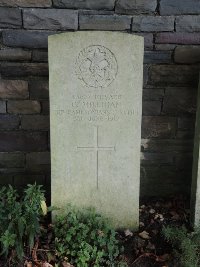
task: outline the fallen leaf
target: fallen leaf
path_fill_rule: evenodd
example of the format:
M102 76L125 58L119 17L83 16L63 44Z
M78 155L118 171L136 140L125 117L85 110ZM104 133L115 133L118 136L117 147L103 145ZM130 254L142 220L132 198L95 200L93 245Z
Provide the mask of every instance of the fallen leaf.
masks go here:
M150 239L149 233L145 231L142 232L138 234L141 238L146 239Z

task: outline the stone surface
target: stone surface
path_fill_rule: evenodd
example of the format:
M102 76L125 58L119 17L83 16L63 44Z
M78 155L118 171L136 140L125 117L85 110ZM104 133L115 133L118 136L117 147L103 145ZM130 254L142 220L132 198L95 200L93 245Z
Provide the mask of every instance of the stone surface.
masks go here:
M200 34L198 33L186 33L176 32L172 33L168 32L170 33L159 33L156 35L155 42L158 43L175 44L200 44Z
M139 0L141 1L135 0L132 1L128 0L120 0L116 1L116 7L115 9L116 13L125 14L136 14L147 13L151 13L155 12L157 5L157 1L155 0Z
M15 129L19 128L20 120L21 119L17 116L13 115L0 115L0 129Z
M34 130L49 130L49 116L41 115L24 115L26 116L22 116L21 121L21 128L27 130L31 129Z
M200 82L199 84L198 101L196 117L195 132L194 142L193 161L192 183L191 190L191 219L192 223L196 226L199 226L200 222L200 208L199 210L200 204L200 122L199 124L200 118Z
M6 102L5 101L1 101L0 99L0 113L6 113Z
M49 97L49 85L48 81L44 80L32 80L34 81L30 81L29 84L30 98L33 99L48 99Z
M163 108L162 112L165 114L195 114L196 108L196 103L197 91L196 89L188 88L166 88L165 93L165 95L163 103Z
M34 29L65 30L71 29L76 30L78 27L78 11L74 10L53 9L25 9L23 12L23 16L24 28L29 29Z
M3 44L8 46L15 47L34 48L47 48L48 44L48 36L56 33L52 31L35 31L17 30L19 31L13 30L6 30L5 32L4 30L2 34L3 38Z
M174 17L172 16L167 16L163 17L159 16L148 16L142 15L144 16L133 16L132 23L132 31L135 32L139 31L148 32L167 31L173 31L174 29Z
M0 135L0 150L1 152L20 151L43 151L47 150L47 136L45 132L30 132L12 131L2 132L1 130Z
M142 139L142 145L141 143L142 149L142 151L147 152L156 152L163 153L170 152L170 153L174 152L174 151L183 153L188 152L192 152L193 148L193 140L189 140L171 139Z
M30 100L14 101L8 101L7 106L8 113L21 114L35 114L40 113L41 109L40 103L38 101Z
M200 32L200 15L196 16L192 16L188 15L186 16L180 16L176 18L176 31L179 32Z
M1 60L4 61L18 61L31 60L31 51L28 51L18 48L14 49L0 49L0 62Z
M139 184L140 154L140 138L142 95L142 78L143 42L142 38L125 33L105 32L79 32L57 35L49 38L49 61L50 67L51 141L52 163L52 205L63 207L67 202L80 206L95 206L97 210L111 218L115 227L130 227L134 228L138 226Z
M151 33L136 33L136 35L144 37L144 45L145 49L152 49L153 47L153 34Z
M48 64L46 63L23 63L8 62L4 63L0 63L0 74L5 77L10 77L29 76L48 76Z
M38 1L32 0L0 0L0 6L18 7L50 7L52 4L51 0L36 0Z
M200 4L199 0L181 0L183 1L177 0L161 0L160 3L160 14L163 15L167 15L178 14L176 15L183 14L199 14L200 10Z
M169 164L173 164L173 158L170 153L156 153L146 152L142 152L141 155L141 163L143 166L148 165Z
M0 98L11 99L27 99L29 96L28 86L28 82L27 81L17 80L0 80Z
M143 92L143 98L144 102L146 100L159 100L161 101L163 99L164 95L164 89L162 88L158 88L160 89L154 88L156 89L144 89Z
M14 168L19 167L23 167L25 164L25 158L24 154L20 153L8 153L0 152L0 168L4 168L9 167Z
M172 53L169 51L145 51L144 58L144 63L146 64L163 63L168 63L172 62Z
M84 29L107 30L130 30L131 26L131 17L127 16L120 16L116 15L112 16L108 15L82 15L79 17L79 21L80 29Z
M155 46L155 50L166 51L170 50L174 50L176 46L175 44L156 44Z
M53 0L53 5L56 7L78 9L84 9L101 10L113 10L114 8L115 0L100 0L96 1L92 0L83 0L85 1L79 0L75 0L77 1L71 0Z
M187 63L191 64L200 62L200 46L177 46L174 53L174 61L178 63Z
M48 62L48 52L46 51L37 50L33 50L32 55L32 60L35 62Z
M143 101L143 105L142 112L143 115L160 115L161 111L161 107L162 103L161 101Z
M150 84L159 85L169 85L167 86L174 85L178 85L183 86L192 85L197 86L198 81L198 77L199 67L194 65L189 66L187 65L152 65L150 69Z
M173 138L175 137L176 127L176 118L170 117L150 116L144 116L142 119L142 138Z
M16 8L12 8L0 7L0 28L21 28L22 24L21 10L20 10Z

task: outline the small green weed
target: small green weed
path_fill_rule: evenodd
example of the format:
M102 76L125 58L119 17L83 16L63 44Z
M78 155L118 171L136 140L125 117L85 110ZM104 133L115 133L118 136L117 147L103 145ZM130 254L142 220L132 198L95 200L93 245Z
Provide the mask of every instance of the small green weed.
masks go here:
M115 230L111 227L107 219L104 218L100 215L95 212L94 209L90 209L76 210L75 208L69 207L66 214L57 216L55 219L55 244L57 255L60 261L67 260L70 264L74 264L76 267L107 267L105 266L120 267L127 265L117 260L119 256L120 252L120 248L118 240L116 238L116 234Z
M16 190L11 186L7 187L3 187L0 191L0 241L1 255L5 254L5 258L6 257L13 255L11 260L16 261L14 260L21 261L24 254L24 248L28 247L31 252L32 247L33 248L35 240L40 234L40 228L39 221L40 217L46 213L45 206L45 201L44 192L41 188L41 186L33 185L28 185L26 189L24 190L24 194L22 198L20 198Z
M174 250L174 254L176 258L177 258L179 262L181 267L199 267L200 265L200 230L196 229L193 233L188 233L187 229L183 226L179 228L171 227L167 227L163 229L163 233L167 241L171 243Z

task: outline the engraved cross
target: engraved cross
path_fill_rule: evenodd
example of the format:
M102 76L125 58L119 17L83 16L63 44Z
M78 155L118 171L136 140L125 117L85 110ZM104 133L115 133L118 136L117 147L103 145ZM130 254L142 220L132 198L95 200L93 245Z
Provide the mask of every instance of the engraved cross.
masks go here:
M97 186L97 190L99 187L99 151L115 151L115 146L111 147L113 146L107 147L103 146L99 146L99 128L100 127L96 126L94 128L94 146L87 146L89 147L83 146L78 146L77 148L78 150L91 151L95 151L96 157L96 172Z

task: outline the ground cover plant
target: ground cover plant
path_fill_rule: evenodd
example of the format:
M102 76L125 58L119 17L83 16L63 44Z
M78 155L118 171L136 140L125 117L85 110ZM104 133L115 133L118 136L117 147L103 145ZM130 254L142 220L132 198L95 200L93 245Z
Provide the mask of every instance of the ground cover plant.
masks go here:
M105 266L118 267L124 266L133 267L196 267L199 263L199 241L200 234L196 232L188 235L189 223L189 215L185 205L185 199L174 197L166 199L143 200L139 210L140 214L140 225L138 231L134 232L130 229L126 229L115 231L110 225L109 221L98 214L92 209L79 210L75 208L66 207L65 211L56 217L52 225L50 216L44 216L47 212L44 194L41 186L33 185L29 185L20 196L12 186L0 188L0 266L5 267L90 267L107 267ZM120 249L123 245L124 251Z

